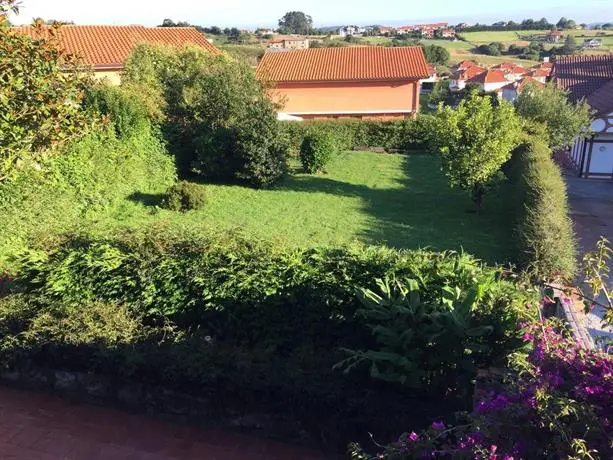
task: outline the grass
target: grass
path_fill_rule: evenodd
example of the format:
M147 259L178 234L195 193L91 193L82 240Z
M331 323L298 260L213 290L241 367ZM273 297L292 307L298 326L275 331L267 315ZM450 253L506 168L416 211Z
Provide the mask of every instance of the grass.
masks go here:
M200 184L206 191L209 200L204 209L183 214L159 209L153 206L161 197L140 196L126 202L95 224L93 231L104 232L111 227L137 227L154 223L199 231L238 231L287 245L300 247L350 244L356 242L387 245L398 248L429 247L438 250L465 250L489 262L505 262L510 256L510 203L504 199L506 189L504 184L489 196L481 213L470 212L472 205L466 193L448 188L437 158L425 155L410 156L361 152L347 152L334 159L326 174L308 175L297 172L288 177L280 187L270 190L257 190L235 185Z

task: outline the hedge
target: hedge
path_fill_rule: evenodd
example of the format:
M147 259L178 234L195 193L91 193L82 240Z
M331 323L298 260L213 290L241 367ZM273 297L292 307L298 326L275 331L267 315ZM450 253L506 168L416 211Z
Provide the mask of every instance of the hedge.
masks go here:
M513 184L514 192L513 200L517 205L515 236L519 263L537 277L547 279L558 278L571 279L576 272L576 244L569 212L566 187L559 168L553 161L551 152L545 141L538 137L532 136L524 141L515 151L511 160L508 173Z
M390 121L348 120L317 120L298 122L287 121L281 122L281 128L294 152L298 152L304 139L309 133L327 132L335 138L340 149L347 150L359 147L375 147L406 152L413 150L428 150L430 127L432 117L428 115L421 115L416 120Z
M366 322L357 312L361 305L356 294L358 286L376 290L376 278L419 279L423 302L443 302L450 292L463 297L478 283L486 288L486 295L472 314L493 328L486 346L492 351L490 364L502 360L522 342L517 325L524 315L527 296L520 288L499 278L495 269L484 267L467 255L421 251L403 251L374 247L311 249L288 249L239 237L167 235L155 229L149 232L102 238L72 236L57 247L33 249L21 255L14 285L17 292L0 301L0 364L7 369L36 364L69 370L101 373L160 385L196 394L213 391L221 398L242 398L305 420L314 417L317 429L333 424L341 432L330 435L343 442L361 437L374 426L383 439L412 421L416 423L458 408L459 389L446 397L427 388L411 389L371 379L367 366L346 375L331 368L346 357L342 348L377 347ZM444 388L458 387L456 381Z

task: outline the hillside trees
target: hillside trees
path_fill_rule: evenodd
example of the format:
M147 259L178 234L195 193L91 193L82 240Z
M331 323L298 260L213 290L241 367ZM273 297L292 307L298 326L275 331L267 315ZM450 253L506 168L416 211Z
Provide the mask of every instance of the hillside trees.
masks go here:
M307 35L313 30L313 21L312 17L300 11L292 11L287 13L278 21L279 33Z
M511 156L512 149L517 145L521 131L521 123L512 106L504 101L493 105L491 98L482 96L472 91L468 98L461 101L455 110L447 106L440 106L435 117L434 124L437 135L434 142L442 155L442 166L451 186L469 190L476 205L480 209L487 185L499 171L501 167Z

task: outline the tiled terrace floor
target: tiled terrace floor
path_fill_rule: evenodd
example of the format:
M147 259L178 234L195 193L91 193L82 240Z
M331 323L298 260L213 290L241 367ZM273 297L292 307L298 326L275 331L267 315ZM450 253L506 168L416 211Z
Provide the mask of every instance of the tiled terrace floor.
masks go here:
M107 408L78 403L72 403L58 397L8 388L0 386L0 460L82 460L164 460L187 459L216 460L311 460L331 458L319 452L243 435L176 425L168 422Z

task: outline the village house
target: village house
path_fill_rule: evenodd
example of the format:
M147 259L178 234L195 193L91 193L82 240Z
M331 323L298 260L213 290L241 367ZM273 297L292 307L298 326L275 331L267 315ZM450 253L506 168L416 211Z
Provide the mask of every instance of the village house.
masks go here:
M528 69L522 66L509 62L503 62L492 67L492 70L498 70L504 73L505 77L510 81L517 81L523 78L526 73Z
M386 120L415 117L419 109L420 80L429 77L429 70L421 47L350 47L346 48L328 48L291 51L283 53L266 53L257 68L258 80L274 85L270 96L285 104L279 114L279 118L296 117L304 119L352 118Z
M585 39L583 45L581 46L585 49L593 49L600 48L602 45L602 40L600 39L593 38L591 39Z
M337 30L337 34L341 37L353 36L360 35L366 32L366 28L352 25L348 26L342 27Z
M455 39L456 37L456 33L455 29L451 28L446 28L442 29L439 29L438 34L441 38L448 39Z
M556 31L551 31L546 37L546 41L548 42L555 43L559 42L562 38L563 36L562 32Z
M594 120L591 125L591 134L588 138L578 140L571 148L569 154L572 161L576 167L580 176L594 178L613 178L613 55L605 55L561 56L556 58L554 62L553 78L556 86L569 91L569 101L574 102L584 99L594 111Z
M478 65L471 61L462 61L450 80L450 90L454 92L460 91L464 89L469 81L479 75L487 71L487 69Z
M67 52L81 58L85 64L91 66L97 78L104 79L113 84L120 85L124 63L138 44L147 43L171 46L182 46L191 45L200 47L216 54L220 54L219 50L207 40L205 36L192 27L159 27L129 26L63 25L57 31L57 37L60 47ZM34 38L48 38L51 30L47 27L29 26L13 27L16 33L28 35Z
M529 76L523 78L519 81L515 81L507 84L496 91L501 98L509 102L513 102L517 99L518 95L526 89L532 86L537 87L543 87L544 83Z
M308 49L310 45L310 41L307 37L297 36L278 36L273 39L269 40L267 48L273 50L291 50Z
M481 92L492 92L498 90L509 83L509 80L502 70L489 69L474 76L466 80L466 84L473 84L478 85Z

